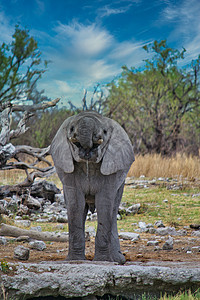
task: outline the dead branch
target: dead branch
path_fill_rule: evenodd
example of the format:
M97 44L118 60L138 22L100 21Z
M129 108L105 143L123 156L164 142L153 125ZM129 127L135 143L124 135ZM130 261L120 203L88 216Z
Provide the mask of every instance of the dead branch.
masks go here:
M10 123L9 116L11 112L11 110L10 108L6 108L1 114L0 121L0 125L2 129L0 135L0 146L4 146L8 143L10 136L9 138L10 132Z
M66 242L67 240L68 242L68 235L59 233L43 232L39 232L32 230L28 230L13 226L2 223L0 227L0 236L7 236L16 237L23 236L27 236L33 239L45 241Z
M32 113L39 110L43 110L48 108L56 106L57 104L60 100L60 98L56 98L56 99L43 103L36 104L32 105L23 105L11 104L9 103L9 108L13 109L12 110L12 112L32 112ZM0 112L1 112L7 108L8 108L8 106L2 104L0 107Z
M33 117L33 112L37 111L38 110L43 110L54 106L59 102L60 98L56 99L45 103L33 105L20 105L10 104L10 106L5 108L4 110L1 110L0 123L2 130L1 128L0 139L0 146L4 146L8 143L9 143L10 139L15 138L26 132L29 129L26 126L27 121L32 115ZM13 111L24 112L24 114L22 118L19 122L16 129L11 131L10 126L11 128L11 116Z
M20 183L14 187L17 189L24 186L26 187L31 185L36 177L49 177L55 172L55 168L53 167L52 163L47 160L46 157L49 153L50 145L46 148L34 148L26 145L14 146L10 142L10 140L19 136L27 131L28 129L26 126L27 121L33 114L33 112L55 106L61 98L56 99L45 103L33 105L20 105L10 104L10 106L5 108L3 111L1 109L0 124L1 129L0 136L0 169L3 170L20 169L25 171L27 177L24 182ZM11 126L12 114L13 111L17 111L24 112L23 116L19 122L15 130L11 130ZM27 154L33 157L34 161L30 163L25 162L20 159L20 154ZM36 164L43 161L46 165L46 167L40 167ZM13 160L9 162L12 157Z
M11 139L16 138L22 134L24 134L29 128L30 127L26 127L27 120L31 117L33 116L33 114L28 112L25 112L22 118L19 122L16 129L15 130L11 130L9 135L9 139Z

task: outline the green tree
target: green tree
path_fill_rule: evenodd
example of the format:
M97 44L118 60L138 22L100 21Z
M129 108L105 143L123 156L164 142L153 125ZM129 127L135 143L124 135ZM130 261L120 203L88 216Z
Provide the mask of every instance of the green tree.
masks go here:
M43 69L47 67L47 61L42 61L41 57L41 53L38 49L38 45L34 38L29 35L29 31L26 29L20 29L19 26L16 26L12 41L9 45L4 43L0 46L0 111L1 111L12 103L12 101L20 100L31 99L31 94L36 85L36 83L45 71L45 69ZM44 62L44 68L40 69L39 66Z
M190 113L190 121L200 106L199 78L200 62L199 58L191 63L190 69L182 68L178 67L178 61L184 59L184 54L186 50L179 51L168 47L165 40L143 47L145 51L154 53L151 59L146 60L145 65L142 69L128 68L126 66L122 67L123 71L118 80L111 82L110 87L110 93L107 105L107 113L112 117L119 121L129 134L134 143L136 152L153 152L165 154L171 154L176 151L183 140L181 136L183 122L188 124Z
M34 113L38 118L42 116L38 111L43 111L48 108L53 107L57 104L60 98L51 100L42 95L43 91L39 92L36 88L36 84L44 72L47 65L47 61L43 61L41 57L41 53L38 48L37 43L34 38L29 35L29 31L25 29L21 29L17 25L13 37L12 42L8 44L3 43L0 47L0 135L0 169L4 170L21 169L25 171L27 178L19 187L31 185L36 177L42 177L49 176L54 173L54 169L51 163L44 158L49 154L49 147L39 149L24 145L19 145L15 147L11 142L12 139L15 139L24 134L29 129L25 126ZM34 162L30 164L22 160L26 158L25 155L31 156ZM44 161L48 167L43 168L37 165L39 161ZM43 144L38 133L38 135L38 144ZM45 126L49 127L51 120L47 120L50 122ZM15 121L12 125L13 118ZM43 68L40 67L42 63Z

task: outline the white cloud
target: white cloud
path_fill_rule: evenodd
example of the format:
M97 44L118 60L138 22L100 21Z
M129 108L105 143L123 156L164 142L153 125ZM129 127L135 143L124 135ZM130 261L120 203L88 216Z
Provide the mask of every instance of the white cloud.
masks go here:
M85 56L95 56L100 54L108 48L109 48L112 42L113 38L106 30L102 30L94 24L89 25L85 25L75 22L70 25L60 24L54 29L57 33L57 39L62 39L62 41L68 42L73 51L78 55Z
M135 51L140 50L142 49L140 48L146 44L147 43L136 43L128 41L126 41L122 43L117 43L119 44L115 46L117 47L112 51L111 57L115 59L121 59L129 57L133 55Z
M70 86L67 82L60 80L55 80L56 86L57 84L58 89L61 93L62 94L67 94L75 92L74 88Z
M9 18L5 15L3 11L0 11L0 43L4 42L7 43L11 42L12 38L12 34L14 33L14 29L13 25L10 24L10 22Z
M123 7L117 8L113 8L108 5L107 5L103 7L98 10L98 14L100 18L104 17L108 17L112 15L115 15L125 13L129 10L132 5L133 4L129 4L129 5Z
M138 66L145 57L146 53L142 48L144 42L138 43L140 42L128 41L120 42L109 32L105 29L95 24L86 25L74 22L71 24L63 24L59 23L55 30L56 33L54 37L48 37L52 45L45 48L45 56L53 62L48 66L51 71L45 74L45 78L43 82L47 81L51 82L50 86L43 87L47 91L49 96L54 97L58 97L60 95L69 97L72 99L82 99L82 92L84 88L91 91L97 83L105 84L105 83L110 81L121 72L121 66L125 64L129 66L133 65Z
M186 54L186 58L189 60L196 58L200 52L200 0L183 0L177 4L173 4L167 0L167 6L163 11L162 16L165 22L169 24L169 22L173 23L175 28L172 32L170 38L172 40L181 41L182 45L179 45L185 47L187 51Z
M61 97L67 101L70 99L76 102L82 99L84 87L89 91L92 91L94 86L98 83L105 84L110 81L121 72L121 66L125 64L132 65L140 63L144 57L145 53L141 48L143 44L137 43L130 41L119 42L108 30L95 23L85 25L75 21L70 24L64 24L58 23L56 27L52 28L55 34L50 35L46 32L44 32L33 29L29 32L39 41L39 47L42 52L42 58L52 61L49 65L48 70L38 83L38 89L44 89L47 96L52 98ZM0 31L0 40L7 42L11 40L14 31L14 27L4 14L0 12L0 26L4 29ZM41 1L37 0L37 3L40 7Z

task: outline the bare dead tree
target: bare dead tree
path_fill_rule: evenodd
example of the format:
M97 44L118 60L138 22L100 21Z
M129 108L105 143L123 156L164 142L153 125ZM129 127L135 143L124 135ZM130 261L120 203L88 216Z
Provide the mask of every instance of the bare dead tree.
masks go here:
M23 182L9 188L16 189L28 187L33 183L36 177L47 177L52 175L55 171L55 169L51 162L46 159L49 154L50 146L43 148L34 148L30 146L24 145L14 146L10 141L26 132L30 128L26 127L28 119L33 116L34 112L55 106L59 102L60 98L39 104L31 105L19 105L11 104L8 106L1 109L0 116L0 125L1 129L0 136L0 170L9 170L16 169L25 170L26 178ZM12 119L12 113L16 111L23 112L22 116L17 125L15 129L11 129ZM22 154L28 155L32 157L32 162L28 163L22 160ZM45 165L45 167L38 166L39 162L43 162ZM7 186L0 189L7 189L10 187Z
M68 101L69 107L70 105L70 110L75 113L79 113L83 111L92 110L105 115L105 109L107 102L107 97L105 96L103 91L99 84L97 84L94 88L94 89L93 93L91 97L88 102L87 95L87 91L88 90L84 89L84 94L81 103L81 107L78 107L74 105L71 101Z

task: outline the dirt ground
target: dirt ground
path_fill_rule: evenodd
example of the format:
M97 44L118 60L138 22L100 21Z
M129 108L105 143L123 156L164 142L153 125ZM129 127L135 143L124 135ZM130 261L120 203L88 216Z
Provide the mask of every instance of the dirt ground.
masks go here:
M174 245L173 250L163 250L162 247L167 237L156 237L159 242L159 246L147 246L147 242L151 240L156 240L154 235L146 233L140 233L140 240L136 242L131 242L130 240L126 240L120 241L122 253L125 255L127 261L136 262L167 261L174 262L196 262L200 264L200 253L194 247L200 246L200 238L191 236L191 232L189 232L187 236L183 237L175 236L174 239ZM46 242L47 249L40 251L30 249L30 256L28 262L55 261L63 260L66 258L68 245L65 243L50 242ZM17 262L17 260L13 258L14 252L14 248L19 245L23 245L25 247L30 248L29 243L17 242L12 239L6 245L0 245L0 261L13 262ZM94 256L94 238L92 238L86 242L86 256L87 260L92 260Z

